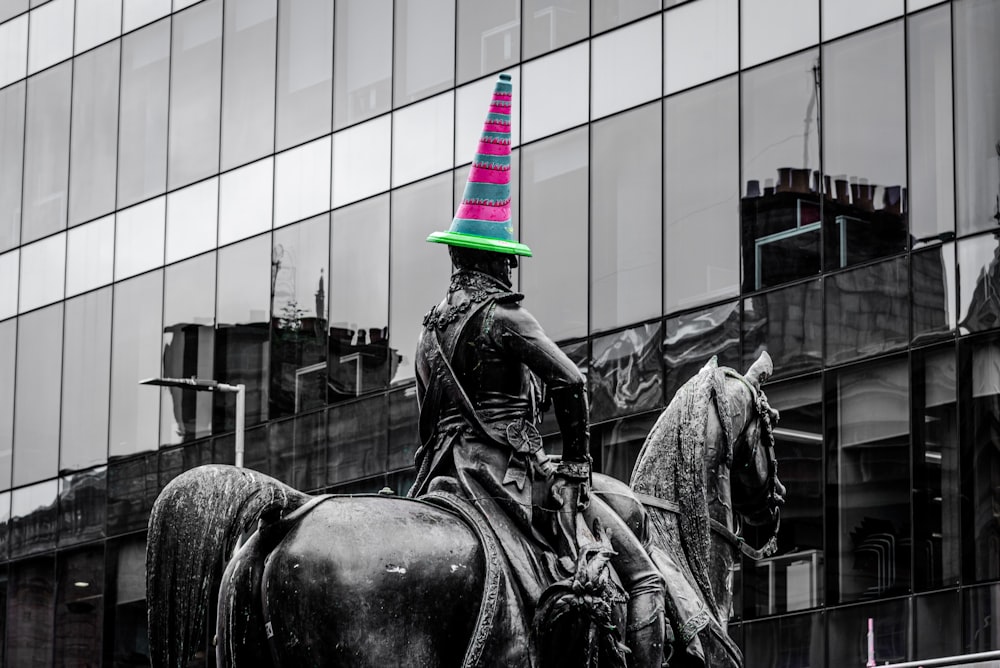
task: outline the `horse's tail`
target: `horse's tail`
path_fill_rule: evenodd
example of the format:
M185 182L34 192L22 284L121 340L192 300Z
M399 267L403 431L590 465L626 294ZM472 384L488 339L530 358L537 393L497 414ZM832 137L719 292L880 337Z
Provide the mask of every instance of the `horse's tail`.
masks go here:
M151 662L155 668L183 668L196 650L204 646L206 617L211 605L210 597L217 595L219 577L240 536L264 514L297 508L307 501L309 497L265 475L242 468L220 465L197 467L181 475L167 485L155 502L150 516L147 549L147 595L149 610L149 635Z

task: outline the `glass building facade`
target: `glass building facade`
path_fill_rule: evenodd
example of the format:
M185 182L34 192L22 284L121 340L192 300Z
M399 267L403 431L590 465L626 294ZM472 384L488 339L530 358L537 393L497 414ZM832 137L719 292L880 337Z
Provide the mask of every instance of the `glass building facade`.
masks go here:
M527 307L589 376L593 457L597 468L626 480L645 434L678 387L712 356L741 369L766 349L777 368L767 394L782 413L776 448L788 497L776 556L740 565L731 629L752 667L864 666L870 617L878 663L1000 649L1000 69L1000 2L993 0L187 0L0 0L0 660L5 666L149 665L145 623L144 534L151 503L168 480L198 464L234 461L233 397L138 386L144 377L197 377L247 385L247 465L308 491L407 491L417 439L413 355L421 318L446 290L449 265L443 248L423 242L429 232L447 228L463 188L496 71L509 71L515 84L513 214L521 240L535 251L516 276ZM552 450L560 448L552 418L542 425Z

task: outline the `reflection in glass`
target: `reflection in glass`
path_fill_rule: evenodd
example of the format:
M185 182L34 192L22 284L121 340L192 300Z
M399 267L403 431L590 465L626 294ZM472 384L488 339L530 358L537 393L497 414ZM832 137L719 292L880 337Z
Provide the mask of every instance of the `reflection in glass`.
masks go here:
M823 40L825 41L865 27L873 25L902 14L904 10L904 0L886 0L874 3L867 0L837 0L837 2L824 2L822 18L823 32Z
M868 632L868 620L873 619L874 655L879 663L891 664L908 660L907 648L910 644L909 616L907 612L907 601L902 599L882 603L833 609L828 612L827 628L828 634L828 666L846 666L861 665L867 662Z
M29 28L28 73L32 74L72 56L74 21L74 0L52 0L31 13Z
M29 6L28 0L0 0L0 21L5 21L10 18L28 10Z
M392 184L396 187L452 167L454 132L454 92L449 92L394 112L392 134Z
M52 661L54 630L55 557L46 556L12 565L10 569L10 580L7 603L7 631L6 664L12 666L49 666Z
M221 157L222 170L246 163L272 152L274 144L277 0L226 0L223 15L224 25L223 48Z
M744 644L746 665L792 667L816 667L825 665L825 637L824 618L820 613L790 616L743 625L745 640Z
M591 308L590 329L594 332L659 316L662 302L662 271L659 238L661 234L661 120L660 103L655 103L593 124L592 128L591 203Z
M780 479L787 489L785 506L781 508L781 523L776 554L756 562L745 560L743 574L745 615L755 617L796 611L820 606L824 599L824 547L823 524L824 502L822 392L819 377L806 380L767 385L765 389L770 405L780 412L780 423L774 428L775 456L779 463ZM746 528L747 540L754 545L761 545L767 537L761 537L751 528Z
M59 528L58 545L62 547L104 537L107 500L107 467L100 467L59 478Z
M523 305L535 316L552 339L557 341L587 335L587 201L581 194L588 191L588 130L583 128L522 148L521 241L529 246L537 259L527 258L520 264L521 289L528 295ZM562 258L559 263L552 262L551 258ZM557 220L561 222L558 226L551 223Z
M278 29L276 149L281 150L330 132L332 113L332 97L334 4L328 0L283 0L279 4Z
M171 0L123 0L122 32L125 33L168 14L171 12Z
M122 0L77 0L76 5L74 48L75 53L79 54L118 36L121 32Z
M630 479L635 462L648 434L652 429L660 414L654 412L636 416L622 418L595 428L591 438L592 443L591 450L599 452L599 456L595 454L595 467L599 464L601 472L627 483Z
M305 491L313 491L326 486L326 461L327 451L325 411L316 411L297 416L293 419L269 423L269 438L285 451L283 455L292 457L292 469L288 481L294 488Z
M820 272L821 254L820 196L815 182L819 167L819 54L814 50L742 73L742 172L746 190L741 203L743 246L743 291L749 292Z
M220 104L222 43L222 0L208 0L191 9L176 14L173 19L172 35L169 124L168 190L186 185L218 171L219 163Z
M442 245L425 243L426 238L431 232L445 229L452 216L452 175L447 173L392 192L392 213L388 299L391 334L388 338L390 379L393 384L403 383L414 378L413 357L424 314L441 300L448 288L450 265L446 248ZM337 266L337 232L335 228L331 242L334 248L332 266ZM340 320L331 301L331 323L335 328ZM370 293L376 298L380 293L370 289ZM334 338L331 333L331 347ZM359 332L358 338L365 336Z
M658 16L598 38L592 41L593 78L591 118L597 118L660 97L662 88L661 74L662 66L662 24Z
M28 40L28 15L26 14L0 25L0 87L5 86L26 76ZM0 6L0 12L4 11Z
M274 203L274 225L277 227L321 213L330 208L331 166L331 137L325 137L278 155L275 162Z
M215 253L209 253L166 268L164 276L162 377L214 379L215 296L216 268ZM161 388L160 445L175 444L212 434L212 393L186 391L180 388Z
M165 263L172 263L214 248L216 244L219 183L217 178L212 178L167 195L166 210Z
M391 116L387 115L352 127L333 135L333 174L332 195L334 208L354 202L389 189L390 185L391 133Z
M996 234L979 236L960 241L958 245L959 287L959 327L962 334L979 331L985 331L1000 326L1000 296L996 293L1000 284L1000 241Z
M520 10L521 0L498 0L473 6L466 3L457 2L458 37L457 54L457 83L461 84L491 72L505 68L520 61Z
M275 418L321 407L326 401L327 280L329 276L329 214L324 214L313 219L275 231L270 258L271 275L270 294L270 387L268 395L270 417Z
M762 352L768 352L772 359L776 376L785 376L819 368L822 363L822 328L823 308L821 283L817 280L798 284L751 297L744 301L743 328L744 349L743 358L743 368L748 368Z
M60 396L52 389L59 387L62 362L63 308L62 303L21 316L18 323L17 370L15 385L15 401L13 473L13 486L23 485L55 476L58 468Z
M277 276L270 235L265 234L219 250L218 263L214 372L213 378L232 385L242 384L246 386L245 409L246 425L253 425L268 418L268 363L272 296ZM229 431L235 428L235 393L214 393L214 432ZM297 312L286 310L273 315L302 325Z
M28 80L24 156L22 243L33 241L64 228L66 224L70 126L70 99L72 63L68 62L35 75Z
M708 81L738 70L738 6L727 0L700 0L664 14L664 93L669 94Z
M952 591L913 597L913 608L914 656L926 659L962 654L961 636L962 632L962 618L959 612L960 608L959 591Z
M798 50L816 44L819 36L819 0L742 0L740 17L741 25L741 63L743 67L749 67Z
M661 0L592 0L591 21L593 33L598 33L658 11L661 7Z
M411 385L388 394L388 456L386 466L388 470L412 470L416 451L420 445L419 430L419 412L415 385ZM400 494L405 494L409 488L394 488Z
M590 421L595 422L661 407L663 403L662 336L661 323L657 322L628 329L618 333L595 338L592 344L592 355L589 392L590 398Z
M163 291L163 273L161 269L114 285L114 300L111 365L111 396L109 438L109 458L130 454L157 447L159 398L156 389L138 385L140 380L160 376L161 322L161 311Z
M63 345L61 443L59 471L86 468L107 461L108 417L111 352L112 288L108 287L65 302L65 334Z
M733 302L667 319L663 351L666 375L666 400L668 404L680 387L697 373L714 356L718 357L718 365L736 368L740 367L739 343L740 327L738 302Z
M390 110L392 97L393 35L393 0L340 0L336 3L334 71L334 128L341 128ZM431 9L421 5L422 13Z
M6 88L0 89L0 252L16 246L20 240L22 175L23 159L25 98L26 82L20 82Z
M19 264L20 250L16 249L4 254L0 254L0 321L17 314L19 283Z
M909 304L907 258L902 257L834 275L825 279L826 305L826 358L829 365L893 350L905 345L909 338Z
M118 160L118 207L124 207L164 191L166 180L168 97L169 80L170 20L165 20L123 37L122 41ZM137 4L129 1L125 5L127 17L129 7Z
M828 443L830 461L835 463L829 472L830 482L836 486L838 498L829 500L830 507L837 509L830 524L828 554L832 577L827 580L837 593L829 598L841 602L905 593L910 588L911 516L910 500L909 401L907 360L902 358L844 371L832 378L828 391L832 393L827 423L832 436Z
M222 175L219 196L219 223L218 244L222 246L270 229L272 221L273 185L273 158L268 158Z
M949 6L907 18L908 35L907 54L908 76L907 81L909 121L910 223L914 245L947 238L954 233L954 180L951 15Z
M1000 139L1000 86L993 63L1000 61L1000 4L989 0L965 0L953 4L954 17L955 153L957 172L955 181L958 204L958 231L960 235L996 227L1000 210L1000 156L996 147Z
M161 196L117 213L115 249L115 280L120 280L163 265L164 253L165 215L165 197Z
M108 642L114 642L114 657L128 657L140 666L149 663L149 655L145 589L145 535L127 537L118 541L107 542L108 584L114 584L114 595L108 602L107 622Z
M108 467L107 500L107 535L112 536L147 529L149 513L160 488L157 479L157 453L149 453L140 457L136 457L110 463Z
M1000 585L994 585L983 587L968 588L962 591L965 626L963 633L963 648L968 652L980 652L994 650L1000 643Z
M10 510L12 492L7 491L0 493L0 559L6 561L9 556L9 535L11 515ZM0 595L6 596L6 566L0 569ZM6 610L5 603L0 609Z
M104 545L98 544L72 552L59 554L55 623L55 653L56 665L74 665L83 666L100 665L102 658L102 636L104 617L104 572L105 560Z
M527 64L522 69L522 109L523 141L529 141L550 135L586 122L588 118L589 100L589 60L590 50L588 44L581 44L557 52Z
M589 29L590 15L590 0L525 0L523 4L523 58L528 59L551 51L586 37Z
M664 177L663 194L665 205L665 308L670 312L733 296L738 292L739 237L737 227L739 190L738 125L738 86L735 77L667 99L665 108Z
M955 243L948 243L911 254L911 281L913 336L915 341L948 336L953 336L957 328L957 310L955 302L956 271L955 258Z
M11 557L15 558L55 548L58 529L58 518L57 509L58 481L54 479L14 490L12 494L10 544Z
M388 434L388 414L385 395L378 395L373 397L332 407L328 419L328 438L329 446L328 479L332 484L364 477L385 471Z
M66 233L61 233L21 248L21 275L19 285L19 311L25 312L61 299L64 295L64 277L66 253Z
M14 405L17 320L11 320L0 323L0 490L8 489L11 485ZM0 559L5 558L5 553L0 550ZM0 504L0 519L4 509Z
M73 66L73 98L70 159L69 166L69 223L72 226L115 210L115 196L117 161L119 72L120 66L120 41L116 41L77 57Z
M395 28L394 105L398 106L421 99L450 87L454 81L455 43L455 0L429 0L416 5L406 2L397 2L395 8Z

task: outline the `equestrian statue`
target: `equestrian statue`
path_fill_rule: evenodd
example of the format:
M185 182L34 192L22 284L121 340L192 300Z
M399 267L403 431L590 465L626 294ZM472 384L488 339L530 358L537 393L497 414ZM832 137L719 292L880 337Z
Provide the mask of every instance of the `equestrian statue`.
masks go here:
M454 271L445 298L425 315L415 357L420 446L415 457L416 479L406 498L390 494L309 496L255 471L220 465L198 467L172 480L157 499L150 518L147 559L150 647L154 668L182 668L197 651L214 651L218 666L278 668L297 666L419 666L563 668L741 667L743 655L726 633L732 598L731 571L740 551L754 559L773 552L784 490L777 477L771 428L777 417L760 388L773 369L765 352L744 375L710 362L678 391L645 440L629 484L592 472L585 377L520 304L525 297L512 289L512 271L531 249L515 240L510 215L510 76L499 75L463 198L449 231L433 233L427 240L448 245ZM561 438L561 456L547 453L537 426L548 406L554 411ZM771 540L760 550L738 536L742 522L761 527Z

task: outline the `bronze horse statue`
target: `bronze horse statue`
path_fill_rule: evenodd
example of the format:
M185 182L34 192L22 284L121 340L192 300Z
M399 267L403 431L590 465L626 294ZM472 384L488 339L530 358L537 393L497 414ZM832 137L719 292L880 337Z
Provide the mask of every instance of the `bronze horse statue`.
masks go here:
M388 495L309 496L255 471L213 464L188 471L171 482L158 497L151 514L147 554L147 588L151 660L155 668L182 668L194 654L214 645L218 666L284 668L295 666L508 666L505 648L514 642L534 642L517 613L501 603L512 587L494 538L477 517L442 498L407 499ZM741 656L724 631L732 593L727 587L737 547L754 554L736 534L734 511L750 523L776 525L782 488L777 479L769 435L771 415L759 387L771 370L765 353L745 376L711 362L679 391L647 437L629 486L606 476L594 475L594 489L646 542L666 582L669 625L666 636L674 648L671 666L742 665ZM589 666L603 665L595 652L583 652Z

